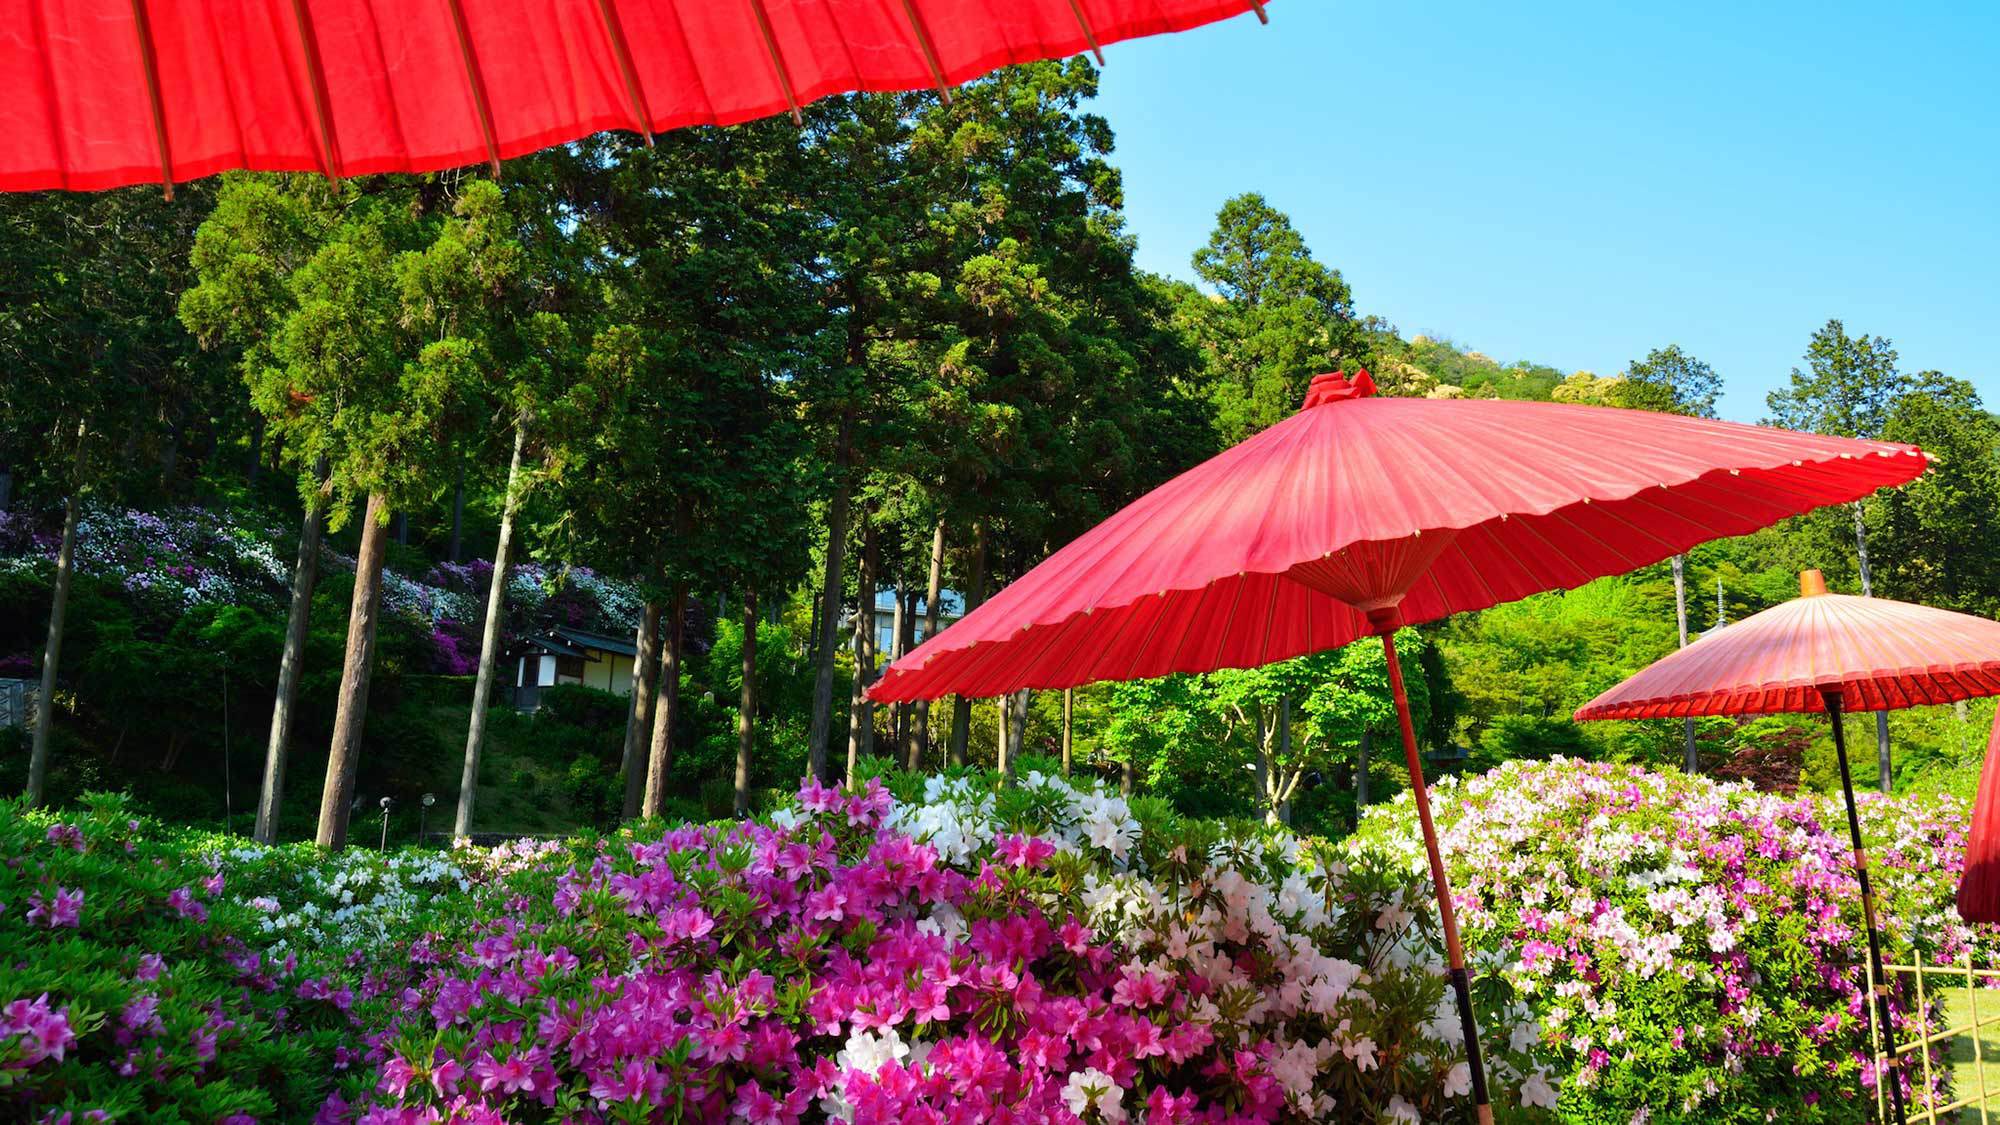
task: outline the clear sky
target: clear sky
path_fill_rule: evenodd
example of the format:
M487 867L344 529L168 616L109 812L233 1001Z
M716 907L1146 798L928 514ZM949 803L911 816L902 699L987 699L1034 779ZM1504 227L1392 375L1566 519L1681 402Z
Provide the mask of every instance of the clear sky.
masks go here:
M2000 3L1494 3L1475 0L1269 0L1270 26L1247 16L1183 34L1112 45L1096 109L1112 122L1142 266L1184 277L1224 198L1254 189L1292 216L1318 257L1344 271L1361 312L1384 316L1407 334L1445 336L1504 361L1523 359L1605 374L1669 341L1710 362L1725 379L1724 417L1761 420L1766 392L1785 382L1813 330L1830 317L1895 342L1906 370L1938 369L1975 382L1990 409L2000 410Z

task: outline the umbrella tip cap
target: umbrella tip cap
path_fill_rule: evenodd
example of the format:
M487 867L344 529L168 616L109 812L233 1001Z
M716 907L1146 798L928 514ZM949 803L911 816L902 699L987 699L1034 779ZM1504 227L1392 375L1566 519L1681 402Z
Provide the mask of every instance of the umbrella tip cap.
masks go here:
M1823 573L1817 569L1810 569L1800 572L1800 597L1822 596L1828 594L1828 589Z
M1364 369L1358 369L1351 381L1341 370L1313 376L1301 410L1309 409L1332 402L1374 396L1378 391L1370 374Z

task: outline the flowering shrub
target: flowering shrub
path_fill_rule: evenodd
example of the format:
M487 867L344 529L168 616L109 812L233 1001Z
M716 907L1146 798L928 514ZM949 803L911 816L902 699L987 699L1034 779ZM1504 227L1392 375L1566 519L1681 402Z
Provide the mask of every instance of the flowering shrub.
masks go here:
M584 845L562 859L504 862L505 905L453 937L428 933L365 991L387 998L375 1084L358 1083L327 1115L373 1123L426 1120L684 1120L1145 1121L1416 1120L1462 1108L1469 1083L1430 932L1416 920L1414 881L1376 866L1312 869L1295 842L1279 834L1227 835L1213 824L1146 823L1120 797L1031 776L1020 789L997 794L990 783L930 780L922 804L898 805L879 784L846 794L809 785L772 823L690 827ZM1494 1068L1505 1089L1527 1074L1531 1093L1551 1086L1528 1037L1511 1035Z
M227 876L230 897L258 915L257 941L274 955L333 959L337 964L352 956L393 956L395 943L444 922L446 912L464 913L478 906L469 896L473 889L469 875L447 857L435 852L416 850L388 854L358 847L328 856L308 843L268 847L232 840L205 852L207 862Z
M79 572L119 584L131 598L156 604L172 615L200 605L257 605L275 611L288 595L296 527L247 524L244 511L227 513L186 505L157 513L91 504L80 516L75 557ZM385 569L382 609L427 631L434 671L445 674L470 674L476 667L479 640L474 625L484 611L482 587L493 571L490 562L475 560L464 564L438 563L418 579ZM550 568L529 562L509 569L506 624L511 638L560 624L619 634L636 628L644 598L633 584L605 577L587 568ZM20 514L0 512L0 571L48 572L59 545L57 537ZM329 548L324 555L329 567L352 571L356 560Z
M697 1120L910 1122L1402 1122L1466 1120L1469 1078L1443 978L1420 848L1407 801L1372 811L1355 840L1306 846L1278 830L1178 819L1163 805L1031 774L1012 789L989 777L907 778L849 793L809 786L766 822L623 830L614 837L432 852L266 848L139 823L116 798L93 798L84 814L0 813L0 1119L114 1118L347 1123ZM1511 764L1485 777L1438 786L1440 823L1474 957L1481 1031L1501 1118L1510 1122L1859 1121L1868 1115L1857 907L1836 806L1678 776L1559 761ZM1863 803L1892 948L1991 960L1995 937L1948 918L1966 818L1960 806L1869 797Z
M1860 903L1839 799L1789 798L1697 777L1559 760L1513 763L1469 780L1435 788L1441 836L1468 945L1482 950L1483 985L1526 1003L1568 1078L1559 1104L1566 1122L1869 1120L1872 1099L1856 1096L1879 1080L1869 1064ZM1949 961L1970 952L1985 965L2000 951L1993 934L1958 923L1952 905L1967 821L1963 806L1868 796L1862 804L1889 951L1906 955L1913 944ZM1373 811L1346 851L1422 869L1423 852L1406 799ZM1907 995L1894 1000L1901 1039L1913 1039L1920 1018ZM1941 1029L1932 1012L1920 1014L1932 1031Z
M0 804L0 1005L0 1119L57 1121L143 1118L195 1122L306 1119L322 1104L337 1071L360 1057L361 1040L347 1013L353 992L331 978L304 973L295 960L258 952L255 918L226 894L226 877L206 865L185 837L160 838L156 826L133 819L121 797L93 797L84 811L58 816Z
M280 558L273 544L281 538L278 529L247 527L217 512L197 506L178 507L158 513L91 505L78 518L76 564L83 572L118 581L133 595L150 594L185 608L201 604L270 603L282 597L289 584L290 563ZM52 556L57 543L39 541Z

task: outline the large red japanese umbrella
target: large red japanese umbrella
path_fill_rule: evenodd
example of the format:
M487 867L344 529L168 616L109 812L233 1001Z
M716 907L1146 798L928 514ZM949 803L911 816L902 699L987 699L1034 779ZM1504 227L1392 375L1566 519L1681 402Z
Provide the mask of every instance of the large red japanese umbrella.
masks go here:
M974 696L1266 664L1374 635L1382 638L1469 1054L1475 1099L1483 1119L1489 1112L1460 944L1393 639L1395 628L1645 566L1713 538L1744 533L1821 505L1848 501L1919 476L1927 462L1916 448L1630 410L1528 402L1378 398L1365 371L1351 383L1340 374L1317 376L1300 413L1170 481L1065 547L957 623L893 664L869 694L895 702L954 693Z
M1967 844L1965 863L1956 905L1962 917L1971 922L2000 923L2000 714L1996 714L1973 811L1973 821Z
M97 189L146 182L172 183L235 168L349 175L429 170L512 157L611 128L653 133L696 124L729 124L786 112L834 93L952 86L1008 64L1065 56L1115 41L1175 31L1265 8L1258 0L615 0L0 0L0 190Z
M1801 577L1801 597L1733 624L1665 657L1577 710L1576 719L1630 719L1807 712L1828 714L1832 727L1864 917L1879 1025L1886 1040L1891 1023L1878 926L1846 749L1842 711L1878 711L1948 703L2000 693L2000 622L1888 599L1829 594L1821 572L1809 569ZM1900 1081L1888 1084L1899 1121L1904 1117Z

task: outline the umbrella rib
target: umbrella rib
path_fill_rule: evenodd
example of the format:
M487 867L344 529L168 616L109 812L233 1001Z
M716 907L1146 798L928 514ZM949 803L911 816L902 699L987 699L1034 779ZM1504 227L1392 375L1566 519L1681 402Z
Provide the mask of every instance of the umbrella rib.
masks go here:
M1105 62L1104 56L1093 27L1082 5L1082 0L1069 0L1069 5L1085 37L1091 53L1101 68Z
M1229 630L1236 617L1236 613L1241 601L1244 583L1239 578L1235 585L1229 611L1224 617L1222 625L1217 631L1217 641L1214 654L1206 663L1208 667L1219 667L1223 652L1229 637Z
M600 25L611 48L614 59L623 80L639 132L648 148L654 147L654 136L651 126L651 117L639 78L635 69L625 34L613 0L596 0ZM305 0L294 0L296 5Z
M748 0L789 109L789 114L795 126L803 126L803 116L790 74L777 41L763 0Z
M902 0L902 7L911 29L915 34L925 62L939 91L944 104L951 105L953 101L952 95L926 25L913 0Z
M1303 594L1302 607L1302 612L1304 620L1304 629L1305 653L1311 653L1319 651L1314 646L1314 608L1317 598L1317 591L1313 591L1308 588Z
M496 180L501 177L500 156L489 100L476 55L473 49L462 0L447 0L462 60L464 76L472 99L492 175Z
M147 91L151 118L160 164L164 198L170 202L174 197L174 186L171 151L166 126L164 106L158 69L155 43L150 21L147 0L131 0L134 29L137 36L143 76Z
M330 112L330 102L316 30L309 8L309 0L292 0L291 6L308 80L322 156L324 175L337 186L342 177L341 164Z
M1036 666L1051 653L1065 636L1081 622L1088 621L1082 614L1072 616L1062 624L1044 629L1049 638L1032 657L1020 663L1022 686L1027 687L1036 686L1025 682L1038 671ZM1059 681L1065 677L1059 668L1053 675ZM1044 686L1062 687L1074 685L1064 685L1058 682Z
M1135 652L1132 662L1128 667L1125 674L1118 679L1125 680L1133 680L1135 672L1144 658L1155 634L1166 617L1166 599L1163 595L1159 599L1160 609L1148 625L1146 632Z
M1280 591L1280 579L1274 579L1270 581L1271 591L1264 614L1264 630L1259 645L1257 662L1259 666L1270 662L1271 638L1276 625L1277 607Z
M1192 624L1199 620L1202 606L1209 594L1215 588L1212 584L1195 593L1195 603L1188 616L1189 626L1182 629L1164 667L1170 673L1178 668L1181 653L1185 647L1188 640L1193 634Z

